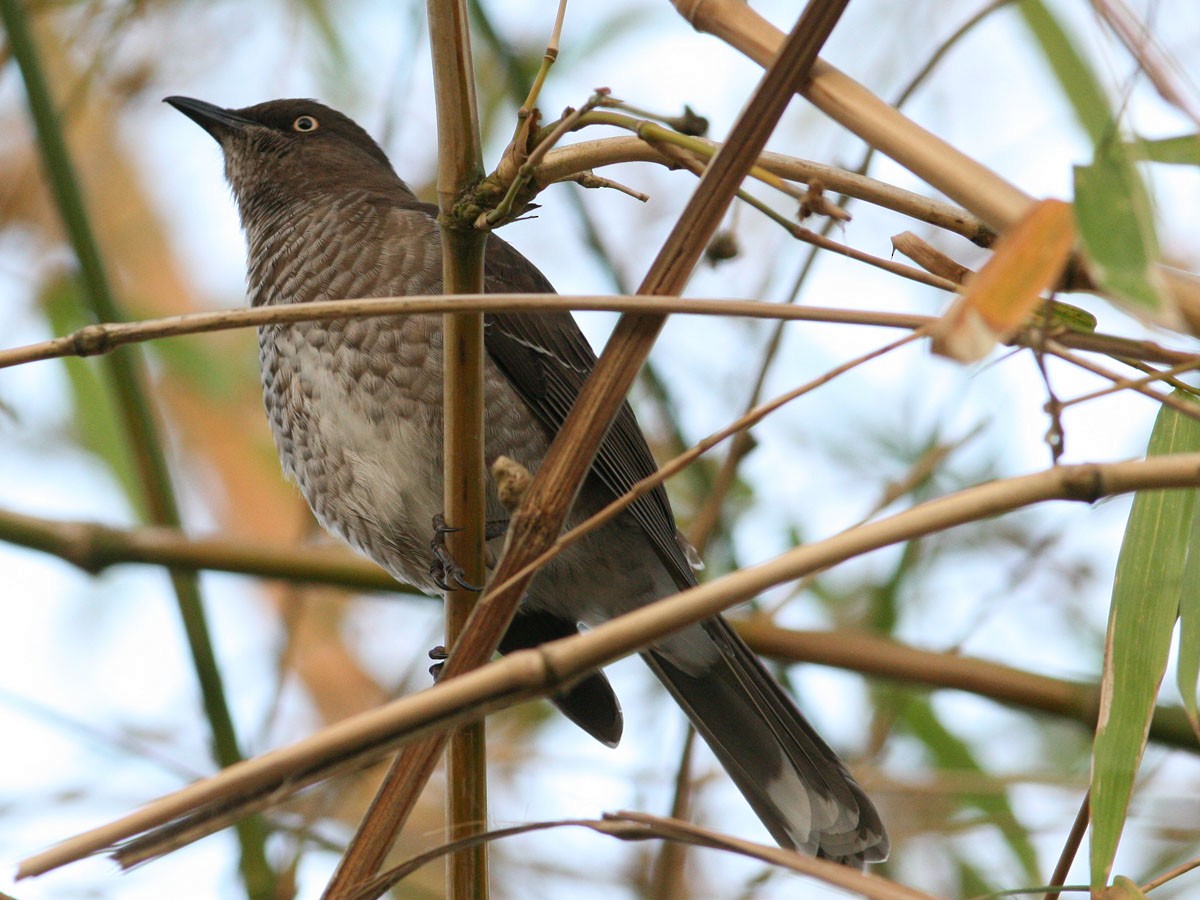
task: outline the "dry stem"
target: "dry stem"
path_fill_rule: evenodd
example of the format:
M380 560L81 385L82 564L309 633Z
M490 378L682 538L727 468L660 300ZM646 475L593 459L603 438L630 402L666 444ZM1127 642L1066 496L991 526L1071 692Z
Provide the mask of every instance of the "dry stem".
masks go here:
M879 548L1052 499L1093 502L1110 495L1145 489L1200 486L1200 454L1183 454L1122 463L1058 466L1030 475L994 481L949 495L786 553L770 561L709 582L626 615L580 635L513 654L482 668L337 724L304 741L232 767L207 780L160 799L106 826L85 833L22 862L19 877L41 874L169 822L285 789L290 792L324 776L324 767L372 759L401 741L477 719L499 708L556 690L586 673L645 646L685 626L713 616L772 587Z

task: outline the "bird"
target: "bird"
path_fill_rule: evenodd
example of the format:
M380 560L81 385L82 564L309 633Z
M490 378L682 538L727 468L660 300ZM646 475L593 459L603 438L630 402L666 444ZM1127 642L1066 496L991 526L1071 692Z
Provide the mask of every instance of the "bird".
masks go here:
M285 475L297 484L320 524L398 578L435 597L445 586L430 565L430 536L443 502L443 407L441 315L411 314L260 326L258 340L264 406ZM242 108L223 108L201 100L174 95L164 100L199 125L219 144L246 240L248 300L254 307L345 298L441 294L442 264L436 207L417 199L369 134L350 118L312 99L278 99ZM725 618L718 616L664 638L643 651L641 656L686 714L777 844L857 868L887 858L889 839L872 800ZM678 531L668 497L661 485L546 565L532 580L499 650L505 654L573 634L696 584L693 553ZM488 313L484 323L485 461L506 455L534 473L593 367L596 356L569 311ZM657 468L631 407L625 402L600 447L566 523L582 522ZM605 745L616 746L624 727L619 702L602 671L551 699L574 722ZM486 244L484 285L487 292L554 293L546 277L511 245L492 234ZM488 475L487 517L500 523L509 517Z

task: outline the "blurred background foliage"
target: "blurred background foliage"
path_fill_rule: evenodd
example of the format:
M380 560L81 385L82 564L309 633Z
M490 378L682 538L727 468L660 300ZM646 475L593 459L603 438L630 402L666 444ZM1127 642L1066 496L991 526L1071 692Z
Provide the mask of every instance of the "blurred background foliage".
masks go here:
M177 92L236 107L278 96L314 96L349 113L373 133L417 192L430 197L436 147L422 3L23 3L121 316L136 319L242 304L242 244L214 146L157 101ZM135 527L150 515L104 360L47 361L0 372L0 584L4 585L0 640L0 852L11 861L212 770L211 740L167 579L155 567L115 566L94 576L28 546L15 515ZM963 369L910 346L828 385L755 428L719 505L709 505L729 450L722 446L670 484L681 526L705 547L708 577L750 564L879 512L1048 464L1046 386L1029 352L999 352L984 366ZM1087 784L1091 736L1084 726L959 692L914 688L822 667L781 668L801 703L878 801L893 836L893 859L877 871L945 897L1046 883ZM1052 504L876 553L762 598L755 612L783 629L861 629L923 648L994 660L1034 673L1094 682L1100 671L1108 596L1128 501L1087 508ZM885 98L895 98L964 21L978 20L930 71L905 108L918 121L1036 196L1071 196L1073 165L1092 161L1092 138L1076 114L1091 88L1063 86L1016 3L854 1L823 55ZM440 641L439 606L426 598L204 572L198 580L241 753L257 753L428 683L426 651ZM325 543L296 492L282 480L261 412L253 334L240 331L166 340L138 347L186 533L256 546ZM629 726L618 752L594 746L539 703L489 719L493 816L497 824L623 808L669 812L686 731L681 717L635 663L614 667ZM667 459L738 415L758 395L769 398L891 338L881 330L832 326L675 317L633 397L659 458ZM635 105L673 115L690 104L724 136L759 72L725 44L694 33L667 4L621 0L570 7L561 53L541 100L548 117L604 84ZM65 333L93 319L40 162L21 80L6 41L0 51L0 323L6 347ZM635 286L695 183L690 174L626 165L604 174L649 193L651 202L564 185L542 195L537 216L504 231L566 293L604 293ZM729 215L735 258L697 270L688 293L893 311L941 312L946 296L799 244L745 207ZM496 896L663 896L660 848L565 832L499 842L493 861ZM269 814L266 850L275 896L317 896L379 775L374 770L321 786ZM1142 881L1198 853L1200 772L1192 752L1150 747L1116 869ZM548 2L472 3L481 116L491 163L502 151L553 21ZM193 884L198 897L243 894L244 849L225 833L124 876L93 862L7 889L21 897L170 896L168 885ZM1197 131L1185 110L1161 96L1084 0L1061 0L1046 7L1102 79L1099 90L1129 130L1151 139ZM1155 404L1121 392L1066 411L1066 461L1120 459L1144 452ZM1164 260L1199 268L1196 166L1144 165ZM694 852L671 897L825 895L757 865ZM853 168L865 157L863 144L797 100L769 146L781 152ZM1200 14L1188 0L1128 4L1180 70L1174 77L1194 102ZM853 220L833 235L883 257L891 235L910 228L968 267L983 261L979 248L887 211L850 203ZM737 834L766 839L705 749L696 747L690 800L697 820ZM439 842L442 799L435 781L395 854L398 859ZM1191 340L1154 332L1093 297L1082 299L1106 331L1165 340L1190 351ZM1107 383L1052 362L1047 376L1059 396L1078 396ZM407 880L397 896L440 896L442 872L435 864ZM915 191L929 190L887 159L875 158L869 173ZM590 313L583 326L599 346L613 317ZM794 8L765 2L761 11L786 30ZM1186 876L1155 896L1189 896Z

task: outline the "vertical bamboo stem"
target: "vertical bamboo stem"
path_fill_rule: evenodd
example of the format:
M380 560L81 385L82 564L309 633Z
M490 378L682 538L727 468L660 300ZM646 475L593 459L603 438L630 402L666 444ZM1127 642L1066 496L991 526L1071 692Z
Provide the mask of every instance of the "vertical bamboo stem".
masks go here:
M438 189L443 255L444 293L482 293L486 233L469 228L454 227L451 210L461 192L482 177L483 171L466 5L462 0L428 0L429 25L435 76L439 141ZM484 479L483 316L479 313L444 314L444 508L448 523L460 529L448 535L447 547L472 584L484 584ZM486 829L487 812L485 722L481 720L452 733L446 756L447 794L447 840L456 840ZM488 895L488 844L481 843L447 857L447 896L456 900L484 900ZM476 603L476 594L457 588L446 593L446 646L453 649Z
M466 10L464 0L428 0L428 14L437 106L439 145L438 189L443 257L443 293L482 293L485 232L456 226L450 214L460 192L483 177L482 157ZM468 582L481 584L485 578L484 553L483 318L482 313L447 313L443 319L444 441L444 512L448 523L460 530L447 534L447 548L464 570ZM439 740L407 745L395 759L324 895L332 900L350 895L357 884L377 874L420 793L412 788L412 772L431 773L446 743ZM447 757L447 839L452 840L483 830L486 825L486 760L483 722L458 729L450 739ZM488 897L487 844L483 843L447 857L447 897L477 900ZM453 649L477 599L472 591L450 590L446 598L446 645Z

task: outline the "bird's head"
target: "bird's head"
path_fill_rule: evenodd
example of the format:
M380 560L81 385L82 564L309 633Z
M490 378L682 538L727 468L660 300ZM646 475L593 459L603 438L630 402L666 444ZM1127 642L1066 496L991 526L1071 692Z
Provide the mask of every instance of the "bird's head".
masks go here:
M241 109L226 109L200 100L173 95L164 100L201 126L219 143L224 153L226 177L242 209L256 203L278 203L306 198L328 192L341 193L354 188L394 189L400 182L384 152L366 131L346 116L316 101L303 99L274 100Z

